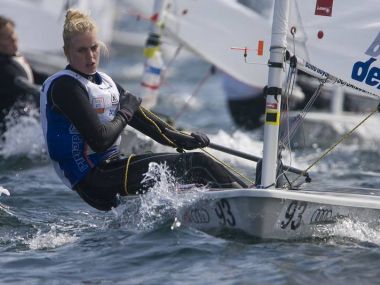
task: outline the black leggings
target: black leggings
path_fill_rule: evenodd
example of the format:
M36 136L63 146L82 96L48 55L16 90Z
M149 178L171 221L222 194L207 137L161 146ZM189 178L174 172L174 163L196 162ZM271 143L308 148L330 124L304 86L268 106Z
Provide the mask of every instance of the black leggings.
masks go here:
M188 153L165 153L136 155L131 158L128 170L127 181L127 187L128 195L134 195L144 193L152 185L140 183L144 178L143 174L147 172L150 162L163 163L165 162L169 169L174 175L179 183L192 183L206 185L213 188L227 188L231 187L238 188L247 187L247 185L218 162L214 161L211 157L199 152L190 152ZM78 193L88 204L97 209L107 211L118 205L117 193L124 197L126 195L124 187L126 169L128 158L124 158L104 162L92 169L88 175L74 188Z

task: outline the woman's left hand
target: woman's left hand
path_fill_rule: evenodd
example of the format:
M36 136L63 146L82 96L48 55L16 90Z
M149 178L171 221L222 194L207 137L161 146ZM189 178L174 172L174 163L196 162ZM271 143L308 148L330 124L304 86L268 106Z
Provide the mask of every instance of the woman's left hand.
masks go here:
M180 148L190 150L194 149L207 147L210 143L210 141L207 135L200 132L194 132L189 135L187 134L182 133L176 130L167 129L166 128L164 133L169 139L173 141L176 146Z
M201 148L207 147L210 143L210 140L206 134L199 132L195 132L191 133L191 136L195 138L195 139L198 143L199 144L198 147Z

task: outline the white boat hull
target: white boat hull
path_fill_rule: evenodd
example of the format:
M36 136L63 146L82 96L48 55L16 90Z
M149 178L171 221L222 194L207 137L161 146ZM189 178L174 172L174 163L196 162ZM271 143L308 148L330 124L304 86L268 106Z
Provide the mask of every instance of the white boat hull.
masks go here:
M213 235L219 235L241 233L260 239L276 239L285 240L310 238L322 236L326 237L331 227L343 220L359 221L374 226L380 226L380 196L310 191L273 190L253 189L238 189L236 190L220 190L205 192L197 202L179 209L178 218L182 226L192 227Z

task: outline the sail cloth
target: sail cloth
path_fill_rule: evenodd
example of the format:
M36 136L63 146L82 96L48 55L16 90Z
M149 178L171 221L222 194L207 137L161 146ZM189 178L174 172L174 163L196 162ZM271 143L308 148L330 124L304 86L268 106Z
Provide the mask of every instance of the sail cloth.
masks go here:
M376 0L357 1L353 0L292 0L291 7L288 42L289 50L293 51L293 37L290 31L295 29L295 53L313 65L348 83L380 96L380 65L378 61L380 53L380 22L378 12L380 5L380 1Z
M269 41L264 41L264 55L260 57L257 56L258 41L265 38L270 39L270 23L271 19L258 14L233 0L203 0L199 1L179 0L170 0L167 1L161 18L164 24L164 32L181 43L188 49L192 51L225 72L245 83L252 86L261 87L265 86L267 81L268 73L266 64L269 57ZM149 0L128 0L128 3L145 16L149 17L153 7L153 1ZM262 64L255 64L245 63L243 53L246 46L248 50L247 62L258 62ZM242 48L242 50L231 50L232 46ZM150 3L151 8L147 3Z
M328 73L348 83L363 89L373 94L380 95L380 73L378 59L380 52L380 22L377 14L380 7L380 2L376 0L359 1L355 0L291 0L290 22L288 27L288 49L308 62ZM268 71L266 65L252 64L252 62L267 63L269 58L269 52L271 33L271 17L265 17L242 5L233 0L200 0L196 1L182 0L168 0L162 16L164 23L165 31L182 43L188 48L225 72L247 84L258 87L266 86ZM152 0L128 0L133 6L146 16L151 16L148 2L153 6ZM264 40L264 52L262 57L256 56L256 50L259 40ZM243 51L231 50L231 47L248 48L247 64L244 62Z
M93 17L97 24L99 29L99 38L106 43L111 41L114 21L114 1L102 1L80 0L75 1L59 0L44 0L34 1L12 0L0 0L0 14L10 18L16 23L16 29L19 36L20 44L20 50L23 52L37 51L58 52L62 52L63 43L62 36L63 23L65 18L66 9L69 3L73 7L89 13Z

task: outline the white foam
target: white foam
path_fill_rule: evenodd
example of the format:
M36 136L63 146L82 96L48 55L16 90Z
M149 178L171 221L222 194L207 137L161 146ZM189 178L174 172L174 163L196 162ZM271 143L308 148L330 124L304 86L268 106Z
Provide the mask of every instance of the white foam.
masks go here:
M0 186L0 197L1 195L2 194L6 194L4 195L10 196L10 194L9 190L5 189L4 187Z
M175 221L176 214L180 208L189 203L194 203L195 200L200 198L202 192L207 191L206 188L191 186L191 191L182 192L173 174L166 164L159 164L150 162L148 172L144 174L144 178L142 183L151 183L152 185L146 193L134 199L127 200L126 203L121 205L113 210L115 217L121 225L125 226L130 230L146 231L151 230L167 222L171 222ZM181 195L177 194L181 191Z
M345 239L349 238L361 242L369 242L380 246L380 231L379 224L375 225L371 224L367 222L357 221L350 219L344 219L333 225L332 227L327 225L321 226L317 229L316 237L341 237Z
M45 249L54 248L67 244L72 243L78 239L77 237L64 233L57 233L56 228L55 226L52 226L49 232L45 233L43 233L39 230L36 235L36 236L31 239L27 243L31 249L35 250L40 249Z
M8 127L7 131L3 134L5 141L0 150L0 156L6 158L14 156L29 156L27 157L41 156L44 152L44 143L42 131L41 127L39 123L38 119L32 116L23 116L18 119L17 123Z

